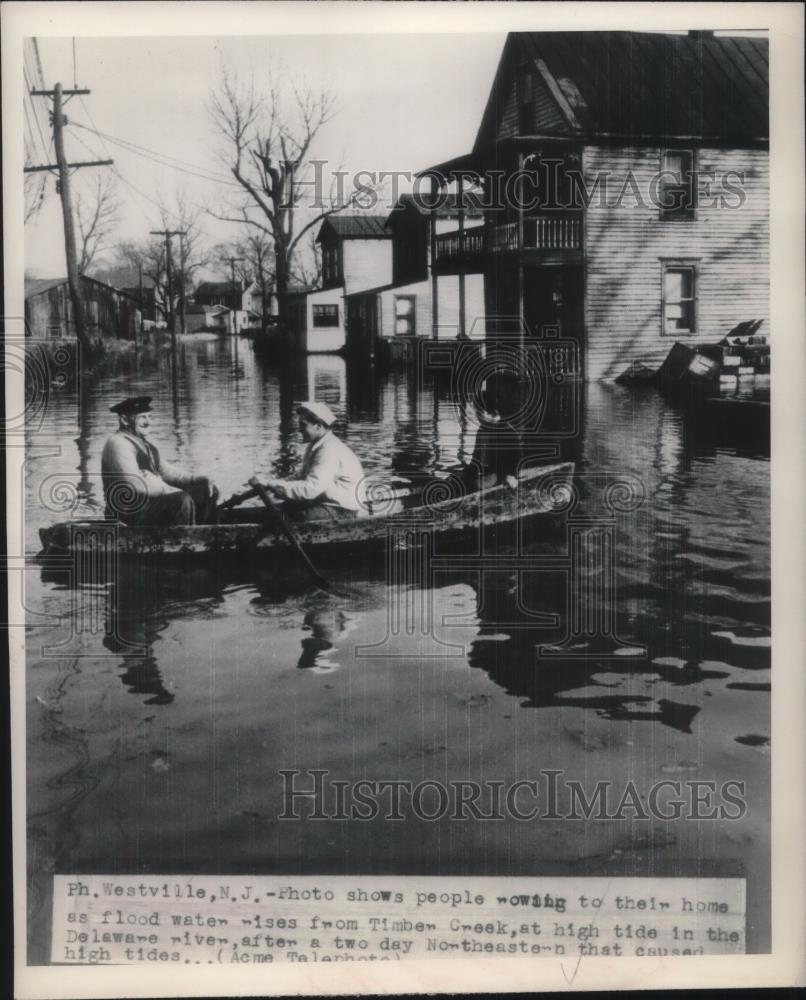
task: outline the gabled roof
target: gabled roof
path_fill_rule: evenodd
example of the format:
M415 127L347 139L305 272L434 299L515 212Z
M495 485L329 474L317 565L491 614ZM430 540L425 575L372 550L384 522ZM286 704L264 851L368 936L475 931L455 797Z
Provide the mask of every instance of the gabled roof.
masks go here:
M769 59L767 38L735 37L704 32L681 34L615 31L509 33L506 41L472 152L420 172L483 168L500 128L521 61L531 66L542 99L540 136L617 140L686 138L727 142L739 147L767 143L769 135Z
M461 204L456 194L447 194L442 192L435 204L437 216L441 218L457 218L460 206L465 209L466 218L483 217L483 210L481 196L469 191L463 193ZM430 215L432 206L434 202L430 195L422 192L401 195L386 221L387 226L395 220L402 212L414 210L427 217Z
M240 282L224 281L207 281L202 283L195 289L195 295L218 295L241 294L243 290Z
M556 131L567 134L578 132L599 136L719 138L740 141L767 139L769 134L769 91L768 42L764 38L714 36L707 32L684 34L585 31L513 33L508 36L474 148L486 147L492 138L516 62L524 57L533 67L561 113L564 124Z
M25 279L25 283L24 292L25 298L42 293L52 288L67 284L67 277L60 278L36 279Z
M379 216L335 214L324 219L317 235L317 242L322 241L323 235L332 234L343 239L355 238L364 239L389 239L390 235L385 228L385 219Z
M32 296L37 295L56 287L68 285L68 277L33 279L25 279L24 290L24 295L26 299ZM80 281L88 282L128 298L134 298L129 291L117 288L88 275L80 275Z

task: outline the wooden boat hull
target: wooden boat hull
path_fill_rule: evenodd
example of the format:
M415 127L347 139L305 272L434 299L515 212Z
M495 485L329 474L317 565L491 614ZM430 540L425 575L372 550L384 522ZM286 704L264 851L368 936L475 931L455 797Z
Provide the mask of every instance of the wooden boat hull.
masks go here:
M384 514L383 501L376 498L377 515L342 521L307 522L293 526L296 534L305 549L313 553L328 551L346 558L352 550L363 551L368 547L384 552L389 544L399 548L415 546L430 536L437 545L479 531L517 525L533 518L562 514L572 504L574 463L563 463L523 470L516 489L503 485L487 491L464 494L452 487L451 481L433 483L425 505L405 510L391 496ZM40 530L43 556L74 553L96 553L114 551L118 556L142 558L201 558L220 559L232 556L253 558L264 553L286 554L291 548L287 540L266 522L164 527L152 526L129 527L113 521L67 521Z

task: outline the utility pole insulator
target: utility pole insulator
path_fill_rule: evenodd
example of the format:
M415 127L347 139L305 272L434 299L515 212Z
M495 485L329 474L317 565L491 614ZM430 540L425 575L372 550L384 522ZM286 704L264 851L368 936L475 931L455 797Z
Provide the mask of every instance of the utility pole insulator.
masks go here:
M68 284L77 340L83 347L88 345L80 281L77 264L76 241L69 180L69 170L88 166L112 165L113 160L68 163L65 152L63 130L69 119L63 112L64 98L76 95L89 95L91 90L84 88L63 89L60 83L56 83L53 90L29 90L30 96L43 96L53 99L49 117L53 133L56 164L26 167L25 172L58 170L56 189L61 201L63 217Z

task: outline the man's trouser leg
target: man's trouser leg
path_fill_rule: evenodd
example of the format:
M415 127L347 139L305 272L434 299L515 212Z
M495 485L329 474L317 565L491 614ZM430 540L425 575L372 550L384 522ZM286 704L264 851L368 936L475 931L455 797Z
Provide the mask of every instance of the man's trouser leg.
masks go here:
M195 524L206 524L212 522L215 509L215 501L211 500L209 481L205 478L198 478L183 486L183 491L191 497L195 510Z
M127 519L129 524L136 525L160 526L193 525L195 521L195 512L193 500L189 494L183 491L177 491L150 498L142 509L133 517Z

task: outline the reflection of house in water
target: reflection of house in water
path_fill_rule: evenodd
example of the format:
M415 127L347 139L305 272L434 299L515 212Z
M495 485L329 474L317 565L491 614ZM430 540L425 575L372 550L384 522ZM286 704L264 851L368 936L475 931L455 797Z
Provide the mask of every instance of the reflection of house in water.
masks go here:
M309 354L306 359L307 371L307 399L325 403L336 411L341 409L346 405L347 385L346 364L344 358L337 355L327 354Z
M657 677L668 685L686 686L725 676L724 672L695 670L688 671L648 662L644 659L615 661L597 657L591 649L580 648L577 658L566 654L560 659L537 655L539 650L561 635L567 618L565 581L557 574L546 574L541 581L535 573L528 597L529 609L525 611L522 584L513 587L510 573L481 572L479 587L479 632L469 649L468 662L471 667L484 670L495 683L510 695L523 699L520 707L541 708L565 707L589 709L610 720L655 721L682 732L690 732L691 722L700 710L699 706L666 698L655 699L649 694L637 693L631 679L643 675ZM558 616L561 625L551 625L551 618Z

